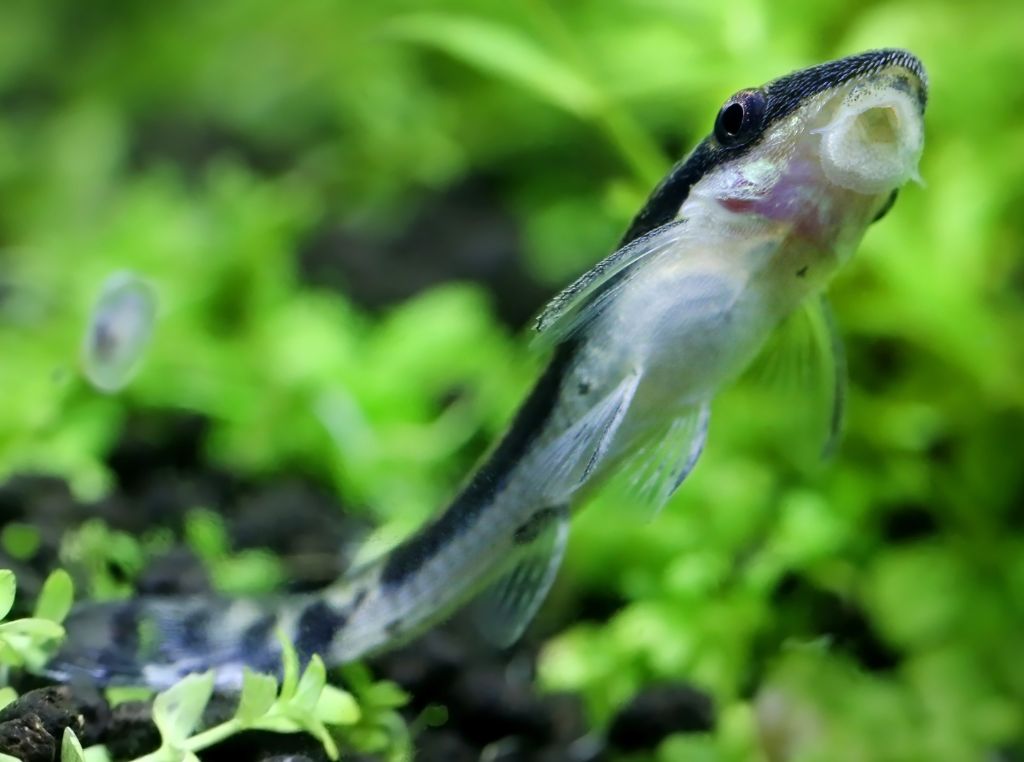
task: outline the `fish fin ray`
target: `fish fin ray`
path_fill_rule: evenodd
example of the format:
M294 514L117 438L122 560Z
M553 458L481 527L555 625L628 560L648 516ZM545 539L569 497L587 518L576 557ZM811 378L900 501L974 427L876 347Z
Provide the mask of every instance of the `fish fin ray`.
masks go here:
M697 464L705 444L710 416L710 402L703 402L691 406L661 427L617 467L610 481L610 488L635 505L638 511L649 519L654 519Z
M679 220L664 225L626 244L600 262L552 299L536 319L534 325L535 335L531 343L537 348L545 349L571 338L602 313L613 300L614 296L635 273L638 263L669 251L686 235L685 220Z
M569 510L567 504L556 507L542 509L530 520L535 520L546 512L550 513L543 526L519 548L512 565L478 595L473 605L473 614L477 627L486 640L501 648L508 647L518 640L534 617L547 595L556 576L564 554L569 531Z
M640 380L640 374L636 372L628 375L610 392L552 441L540 447L534 458L532 488L546 501L553 503L565 502L584 483L604 459L631 404Z
M838 448L843 428L847 391L847 372L845 352L833 313L827 299L823 296L808 301L784 321L769 339L747 375L759 385L770 390L772 404L780 404L787 417L787 426L792 426L800 434L810 432L817 447L811 458L830 458Z

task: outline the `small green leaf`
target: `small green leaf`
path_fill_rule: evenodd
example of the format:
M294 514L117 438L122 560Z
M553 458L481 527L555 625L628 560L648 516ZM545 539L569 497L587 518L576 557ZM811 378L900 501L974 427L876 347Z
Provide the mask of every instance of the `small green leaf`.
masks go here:
M108 703L113 706L129 701L143 701L147 700L153 696L155 692L150 688L135 686L111 686L106 689L105 693Z
M210 562L216 561L227 554L230 546L230 541L222 518L218 514L206 509L195 509L187 513L184 527L186 542L201 559Z
M307 732L317 738L323 746L326 754L332 760L338 759L339 755L339 750L332 736L323 723L314 717L308 717L302 724Z
M348 692L330 685L325 685L316 706L316 715L320 720L329 725L352 725L358 722L361 716L361 711L358 704L352 695Z
M80 742L70 727L66 727L62 739L60 760L63 762L85 762L85 754Z
M0 570L0 619L6 617L13 605L16 591L16 579L14 573L8 570Z
M326 683L326 672L324 664L319 655L314 654L298 683L294 696L289 702L304 713L312 712L316 706L317 702Z
M365 702L376 708L392 709L401 707L408 703L410 696L394 682L384 680L371 685L366 690Z
M8 686L0 688L0 710L17 699L18 695L16 690Z
M214 682L214 674L212 670L202 674L188 675L169 689L157 695L153 705L153 719L164 741L174 746L180 746L195 729L212 694Z
M10 522L0 532L0 544L8 555L19 560L29 560L35 555L41 543L39 530L30 524L19 522Z
M243 677L243 685L238 707L235 716L241 722L248 724L267 713L277 697L277 681L272 675L262 674L245 669Z
M0 752L0 762L23 762L19 758Z
M298 681L299 662L294 647L284 632L279 627L277 637L281 645L282 679L280 694L281 700L285 702L290 701L295 692Z
M35 641L43 641L63 638L65 629L59 624L48 619L30 618L23 618L0 624L0 634L7 636L17 636L22 635L30 638Z
M67 572L62 569L57 569L50 574L44 584L37 601L35 611L35 617L44 619L59 623L63 621L71 607L73 599L73 583Z
M85 762L112 762L111 757L105 745L94 745L85 749L84 752Z

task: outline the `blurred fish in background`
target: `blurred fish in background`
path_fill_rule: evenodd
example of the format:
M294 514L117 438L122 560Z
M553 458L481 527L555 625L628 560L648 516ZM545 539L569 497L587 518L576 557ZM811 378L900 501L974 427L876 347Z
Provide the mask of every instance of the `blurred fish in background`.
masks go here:
M153 332L157 309L156 295L151 286L131 272L117 272L108 277L94 307L82 345L81 360L85 376L97 389L109 393L117 392L126 385L137 371Z

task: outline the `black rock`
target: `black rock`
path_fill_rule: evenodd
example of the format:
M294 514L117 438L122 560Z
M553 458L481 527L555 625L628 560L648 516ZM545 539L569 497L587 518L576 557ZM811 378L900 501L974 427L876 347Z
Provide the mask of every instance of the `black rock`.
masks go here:
M671 683L648 687L639 693L614 716L607 735L611 745L625 751L635 751L652 749L670 734L706 732L714 729L715 715L713 700L707 694L692 686L681 683Z
M546 708L528 682L510 679L499 669L484 667L473 667L462 673L453 685L449 707L451 720L470 741L484 745L512 736L520 737L544 743L552 734L552 721Z
M51 686L29 691L0 711L0 724L30 717L37 718L45 732L58 742L63 737L64 729L70 727L84 745L94 743L103 735L110 717L110 710L103 696L91 688L73 688L69 686Z
M466 742L460 735L446 728L428 730L418 736L414 743L416 762L476 762L480 757L480 751Z
M438 701L446 703L455 676L465 666L466 658L458 640L444 627L443 627L429 631L408 645L381 655L373 660L374 671L381 676L393 681L407 691L415 699L422 699L422 705Z
M128 701L113 707L107 733L103 740L114 759L133 758L152 752L159 746L160 738L156 727L152 720L152 701Z
M0 723L0 752L13 756L23 762L53 762L59 746L58 742L45 730L39 716L29 715L20 718Z

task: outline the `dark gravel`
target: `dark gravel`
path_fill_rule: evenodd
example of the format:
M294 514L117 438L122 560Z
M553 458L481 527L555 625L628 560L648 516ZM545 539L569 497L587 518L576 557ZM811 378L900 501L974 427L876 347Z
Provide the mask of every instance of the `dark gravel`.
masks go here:
M670 734L708 732L714 729L715 711L712 700L706 693L691 685L683 683L669 683L647 687L639 693L616 714L609 728L608 739L612 746L625 751L639 751L653 749Z

